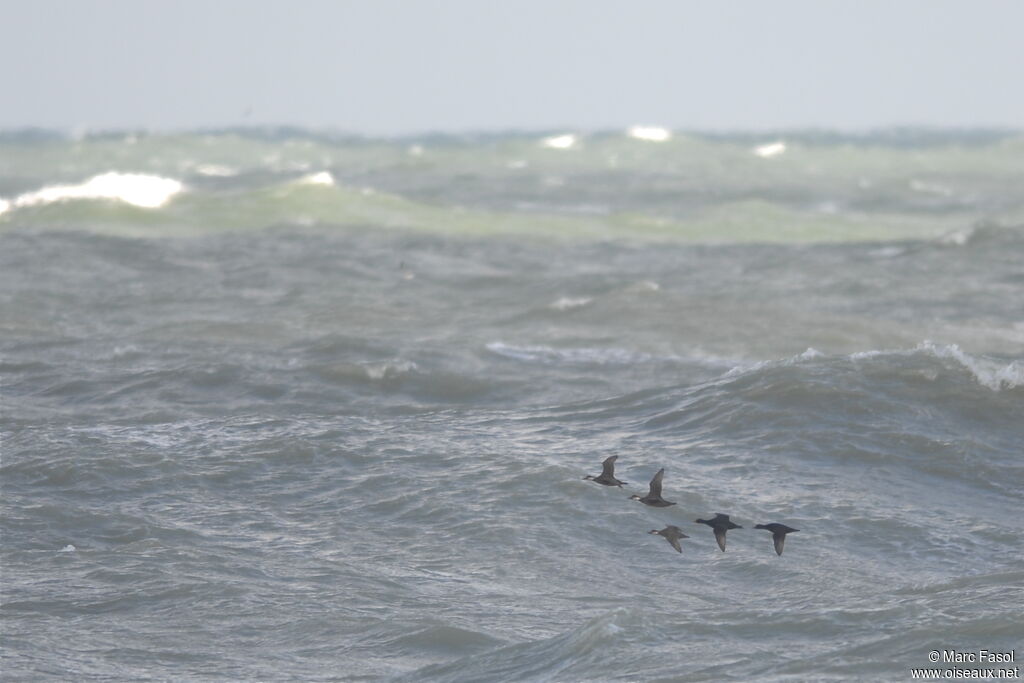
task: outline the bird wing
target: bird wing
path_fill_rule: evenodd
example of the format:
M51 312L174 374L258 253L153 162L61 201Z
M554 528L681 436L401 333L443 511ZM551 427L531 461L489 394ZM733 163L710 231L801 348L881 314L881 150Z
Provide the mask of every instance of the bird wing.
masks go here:
M726 548L726 530L721 528L714 528L714 534L719 547L724 552Z
M678 537L672 536L667 536L666 538L675 550L680 553L682 552L681 545Z
M614 464L618 456L616 455L612 455L605 459L602 464L603 469L601 477L605 478L614 478Z
M773 537L774 546L775 550L780 557L782 555L786 533L774 532Z
M649 496L661 498L662 486L662 481L664 474L664 467L655 474L650 483Z

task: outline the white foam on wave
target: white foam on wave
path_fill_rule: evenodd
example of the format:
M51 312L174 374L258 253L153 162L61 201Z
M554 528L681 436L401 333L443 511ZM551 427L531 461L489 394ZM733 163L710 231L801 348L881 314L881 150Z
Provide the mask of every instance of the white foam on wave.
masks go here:
M853 353L848 356L851 360L859 361L888 356L904 356L923 353L939 359L953 360L967 370L979 384L994 391L1024 387L1024 362L1016 360L1005 364L998 360L966 354L957 344L940 344L926 340L910 350L871 350Z
M782 140L764 144L754 147L752 151L756 156L763 158L770 158L780 155L786 151L787 147L785 143Z
M965 352L957 344L938 344L931 341L924 341L912 349L870 350L852 353L845 357L855 362L890 356L905 356L924 353L940 359L953 360L970 372L979 384L994 391L1024 387L1024 362L1017 360L1007 363L993 359L971 355ZM766 368L792 365L827 357L825 354L813 348L809 348L800 354L783 359L762 361L736 366L727 371L722 377L733 377Z
M498 341L486 344L487 350L498 355L518 360L546 363L586 363L609 364L626 364L656 360L656 358L648 354L616 348L557 348L540 345L513 345Z
M74 545L70 544L68 544L59 551L60 552L64 553L75 552L77 549Z
M335 179L331 173L327 171L321 171L303 176L295 181L297 184L306 185L336 186Z
M562 135L552 136L545 138L541 141L541 146L552 149L565 150L575 147L578 143L578 137L574 134L564 134Z
M11 207L11 203L7 200L0 198L0 215L2 215L8 211Z
M723 377L733 377L762 369L768 367L772 367L792 365L806 361L825 357L825 354L812 347L808 347L807 349L799 354L786 358L774 360L765 360L734 366L723 375Z
M200 164L195 167L195 171L201 175L211 177L230 177L238 174L237 170L227 166L218 164Z
M395 361L393 362L369 363L363 365L362 367L368 379L375 381L393 378L400 375L405 375L417 371L418 367L413 361Z
M592 298L586 297L562 297L551 303L548 307L554 310L565 311L583 307L592 302Z
M938 240L939 244L946 246L954 246L961 247L967 245L977 230L972 226L955 230L941 236Z
M627 131L627 135L632 138L645 141L656 142L664 142L670 140L672 136L671 131L666 128L655 126L647 126L637 125L630 127Z
M949 359L956 361L970 372L978 383L994 391L1024 387L1024 362L1014 360L1006 365L996 360L967 354L956 344L942 345L930 341L926 341L916 347L916 351L929 353L938 358Z
M165 205L170 199L184 190L183 184L178 180L154 175L131 173L108 172L94 176L83 183L76 185L54 185L20 195L9 204L16 208L48 204L72 200L113 200L144 208L159 208Z
M852 360L866 360L894 353L898 353L893 351L873 350L851 353L849 357Z

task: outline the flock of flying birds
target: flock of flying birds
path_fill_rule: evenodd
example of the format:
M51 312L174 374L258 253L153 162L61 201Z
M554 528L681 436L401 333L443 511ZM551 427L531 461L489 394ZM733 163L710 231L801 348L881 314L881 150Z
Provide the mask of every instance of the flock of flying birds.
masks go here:
M661 494L664 469L662 467L651 480L648 494L642 497L636 494L629 498L653 507L667 507L677 504L663 498ZM728 515L718 513L710 519L696 519L694 523L701 523L711 527L718 545L724 553L726 547L726 532L731 529L743 528L731 521ZM617 455L612 455L602 462L602 472L599 476L587 475L583 479L607 486L617 486L621 488L627 482L617 479L614 475L614 468ZM762 529L771 532L776 553L781 556L783 549L786 535L799 530L780 523L756 524L754 529ZM669 525L660 530L652 530L648 533L663 536L677 552L683 552L679 540L689 538L678 526Z

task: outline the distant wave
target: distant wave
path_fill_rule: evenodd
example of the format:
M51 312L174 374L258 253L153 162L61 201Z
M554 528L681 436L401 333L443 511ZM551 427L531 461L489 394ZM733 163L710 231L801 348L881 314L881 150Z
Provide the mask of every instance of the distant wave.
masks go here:
M327 171L322 171L303 176L295 181L297 184L314 185L335 186L336 184L335 180L331 173Z
M855 352L839 358L851 361L860 361L890 357L905 357L917 355L943 360L952 360L968 372L978 384L994 391L1024 387L1024 361L1014 360L1007 363L994 359L965 353L957 344L940 344L926 340L911 349L873 350ZM748 365L737 365L725 373L724 377L734 377L757 372L764 369L781 367L822 360L828 361L830 357L813 348L809 348L803 352L794 356L776 360L761 361Z
M940 344L926 340L912 349L898 350L868 350L834 358L813 348L787 358L734 365L722 375L722 379L734 378L770 369L816 362L830 362L834 360L859 361L889 357L925 356L938 360L951 360L968 372L977 384L993 391L1013 389L1024 386L1024 362L1017 360L1006 362L991 358L968 354L955 344ZM559 348L542 345L519 345L497 341L486 344L487 350L496 355L522 361L547 364L582 364L621 365L664 361L697 362L711 366L729 365L728 359L714 356L685 358L674 356L657 356L621 348Z
M451 235L590 240L628 240L702 244L800 244L886 242L891 248L878 255L900 256L903 240L961 246L989 242L989 231L973 228L983 220L996 227L1024 224L1024 207L1009 189L1024 137L981 136L986 145L954 152L948 145L966 136L944 133L925 146L912 174L904 170L907 152L868 135L852 150L837 145L842 139L796 132L729 136L702 136L646 125L607 133L560 131L484 136L430 136L412 140L371 140L292 129L198 131L171 136L150 133L88 134L70 140L28 132L0 135L0 188L10 188L0 200L0 219L4 226L166 236L279 226L381 228Z
M10 209L42 205L74 200L111 200L123 202L137 207L155 209L164 206L176 195L184 191L184 186L179 180L148 174L111 172L94 176L79 184L49 185L35 191L24 193L11 200L0 200L0 214Z
M566 311L585 307L594 300L590 297L562 297L550 303L548 307L553 310L562 311Z
M625 364L648 361L661 360L648 354L623 349L609 348L557 348L540 345L516 345L498 341L486 344L487 350L497 355L518 360L555 364L562 363Z

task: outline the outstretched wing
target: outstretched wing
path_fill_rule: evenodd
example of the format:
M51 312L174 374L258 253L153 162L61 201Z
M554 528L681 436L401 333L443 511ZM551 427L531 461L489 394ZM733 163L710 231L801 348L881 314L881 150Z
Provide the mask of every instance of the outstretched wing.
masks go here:
M773 532L773 538L774 546L775 550L780 557L782 553L784 545L786 533L784 532Z
M666 536L667 539L672 546L677 552L681 553L682 551L680 542L678 537L673 535L671 536Z
M664 467L655 474L650 483L649 494L650 497L660 498L662 493L662 481L664 474Z
M602 464L603 470L601 476L603 478L609 478L614 477L614 465L618 455L612 455L605 459Z
M726 548L726 530L722 528L714 528L714 534L719 547L724 552Z

